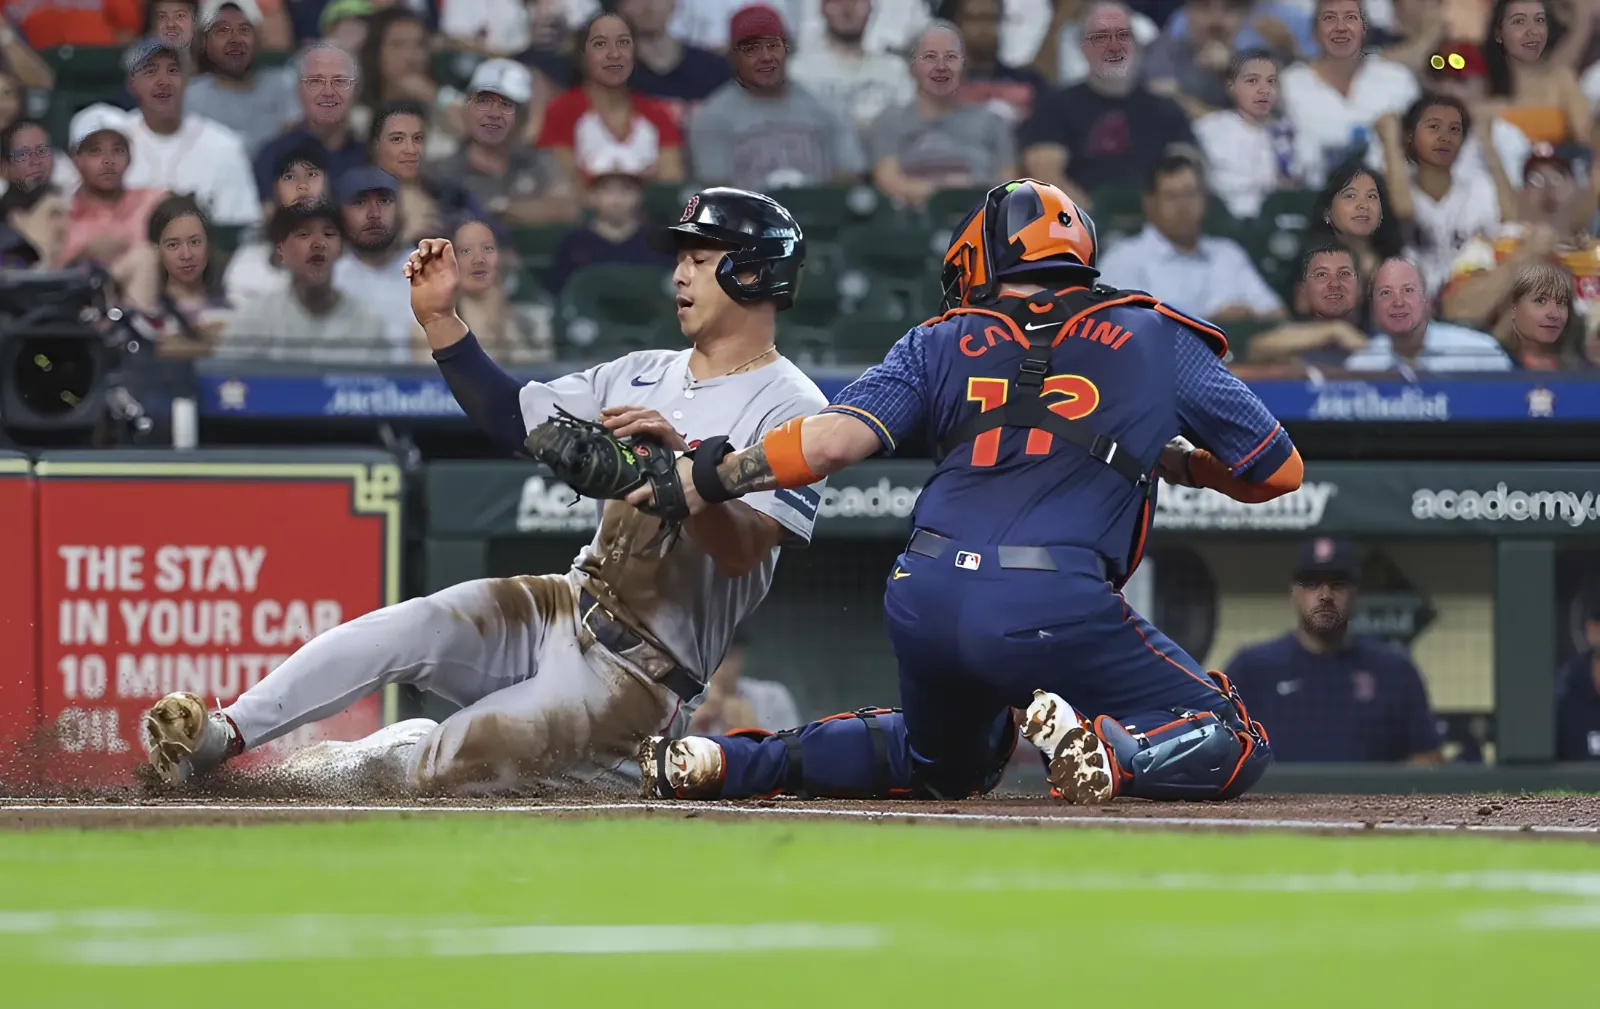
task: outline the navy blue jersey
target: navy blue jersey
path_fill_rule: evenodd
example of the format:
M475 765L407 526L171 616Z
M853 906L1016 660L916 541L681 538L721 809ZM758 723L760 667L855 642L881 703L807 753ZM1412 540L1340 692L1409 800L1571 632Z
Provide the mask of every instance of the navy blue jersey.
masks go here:
M1219 457L1237 475L1255 483L1277 471L1294 448L1271 413L1220 361L1215 347L1184 321L1148 306L1108 302L1073 321L1029 322L1034 305L1004 299L1017 322L996 311L964 310L912 329L896 343L883 361L841 392L827 409L865 419L890 454L901 445L932 444L969 417L1004 402L1025 352L1013 334L1020 328L1033 340L1056 336L1043 396L1052 410L1070 419L1082 419L1138 458L1142 471L1151 472L1165 443L1181 433ZM1144 492L1100 461L1042 431L1008 428L992 431L954 449L939 464L916 504L914 525L966 542L1089 547L1115 561L1124 561L1150 513Z

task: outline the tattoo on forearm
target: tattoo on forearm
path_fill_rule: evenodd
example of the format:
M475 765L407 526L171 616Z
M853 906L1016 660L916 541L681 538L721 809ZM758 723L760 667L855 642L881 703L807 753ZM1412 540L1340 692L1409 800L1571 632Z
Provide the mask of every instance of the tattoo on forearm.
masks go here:
M779 485L769 463L763 446L759 444L729 456L718 466L718 474L725 488L731 493L742 496L749 493L777 489Z

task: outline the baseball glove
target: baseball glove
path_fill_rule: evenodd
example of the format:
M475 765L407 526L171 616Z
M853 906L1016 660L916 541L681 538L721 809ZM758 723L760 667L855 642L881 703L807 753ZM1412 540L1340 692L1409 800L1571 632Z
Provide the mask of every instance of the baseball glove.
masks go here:
M634 436L618 438L598 422L585 421L559 408L557 414L530 431L524 444L529 454L580 495L598 499L621 499L648 482L654 492L654 502L640 509L675 525L689 515L673 452L656 439Z

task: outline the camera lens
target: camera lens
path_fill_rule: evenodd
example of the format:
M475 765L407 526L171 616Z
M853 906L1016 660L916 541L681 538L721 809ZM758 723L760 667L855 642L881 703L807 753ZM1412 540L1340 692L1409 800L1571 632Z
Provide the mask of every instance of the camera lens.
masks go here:
M30 337L16 342L17 354L10 372L18 397L28 409L40 415L55 416L71 413L90 394L95 374L95 363L89 342L81 338L59 337Z

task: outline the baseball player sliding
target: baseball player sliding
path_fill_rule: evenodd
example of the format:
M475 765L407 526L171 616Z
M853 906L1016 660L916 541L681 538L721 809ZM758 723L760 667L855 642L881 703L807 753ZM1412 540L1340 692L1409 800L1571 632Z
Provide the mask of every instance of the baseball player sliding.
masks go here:
M1146 295L1097 285L1095 224L1057 187L1026 179L995 187L957 228L943 265L946 314L914 328L821 414L786 423L744 451L708 442L678 466L680 492L669 496L671 514L778 488L802 487L864 458L924 440L935 446L938 465L916 504L913 533L887 581L883 612L898 664L902 711L873 708L776 734L747 730L712 737L650 738L640 748L647 795L736 798L764 794L963 798L995 787L1020 733L1043 752L1053 793L1069 802L1096 803L1122 795L1153 799L1214 799L1236 797L1257 782L1272 760L1267 736L1224 676L1209 672L1125 603L1119 589L1139 563L1154 511L1157 475L1177 484L1208 486L1243 501L1265 501L1299 487L1303 467L1292 442L1260 401L1223 365L1225 334ZM640 486L627 496L638 505L662 500L659 488Z
M310 791L370 787L432 793L512 788L567 777L590 781L634 774L633 758L641 739L682 728L742 620L765 598L782 545L808 542L821 495L818 487L761 492L673 523L620 500L623 491L672 471L671 461L701 438L729 434L739 446L753 444L779 424L820 411L826 398L774 345L775 313L791 305L806 251L801 229L781 204L757 194L721 187L698 193L666 236L676 247L677 316L691 349L641 351L547 383L520 384L490 359L455 310L460 277L450 241L425 239L405 264L413 308L451 390L467 414L508 455L524 450L607 497L599 530L566 573L477 580L366 614L314 638L228 707L209 713L194 694L168 694L143 719L149 762L169 782L190 782L238 754L338 711L393 682L414 684L464 706L440 724L422 718L393 724L360 741L320 743L292 754L274 770L289 783Z

